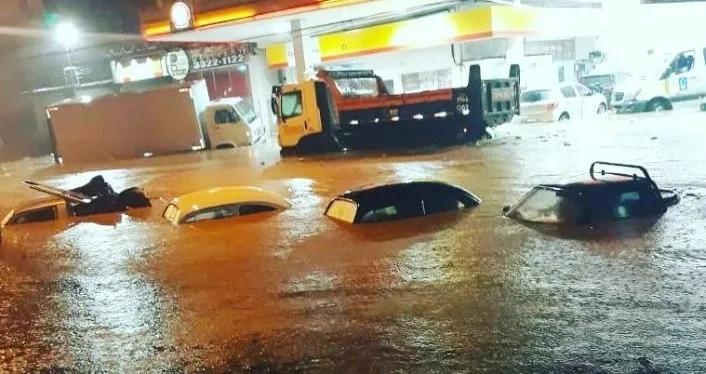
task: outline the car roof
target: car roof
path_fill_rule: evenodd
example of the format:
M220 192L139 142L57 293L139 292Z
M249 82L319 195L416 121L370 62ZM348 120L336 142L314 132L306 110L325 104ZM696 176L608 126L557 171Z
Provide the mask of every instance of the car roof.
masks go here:
M344 198L360 202L364 201L384 199L384 198L396 196L400 194L418 193L425 190L434 189L438 190L445 189L458 191L469 195L476 199L480 200L469 191L457 186L443 182L437 181L412 181L406 182L374 185L348 191L340 195L339 198Z
M542 187L557 188L570 191L581 192L592 192L607 189L618 186L647 184L652 183L651 179L640 178L612 177L608 179L590 179L574 182L563 184L543 184L539 186Z
M35 200L30 203L20 205L10 210L3 218L0 222L0 226L5 226L9 221L13 217L17 214L20 213L53 206L57 206L66 204L65 200L53 196Z
M291 203L283 197L275 193L251 186L238 186L236 187L221 187L197 191L183 195L173 199L170 203L179 207L180 213L179 221L186 215L199 210L211 208L224 205L247 203L249 202L266 204L281 209L287 209L291 207Z

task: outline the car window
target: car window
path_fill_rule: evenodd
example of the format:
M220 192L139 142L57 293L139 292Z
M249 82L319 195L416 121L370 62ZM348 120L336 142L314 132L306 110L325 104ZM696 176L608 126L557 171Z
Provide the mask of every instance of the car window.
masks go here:
M281 98L281 115L283 119L286 119L298 116L303 113L303 108L302 95L301 91L291 91L293 92L284 93Z
M240 205L238 212L239 216L251 215L265 212L274 211L277 209L270 206L265 205L251 204Z
M565 98L573 98L577 96L575 91L573 87L571 86L563 86L560 91Z
M354 223L357 210L357 205L353 202L348 200L342 199L337 199L332 202L327 209L325 215L331 218L350 223Z
M591 90L586 87L582 85L576 85L575 87L577 92L579 96L591 96L592 92Z
M529 222L542 223L551 223L555 224L570 223L572 224L578 222L583 213L580 203L565 192L561 192L550 189L540 188L535 188L527 194L513 210L507 214L511 217Z
M405 199L405 201L400 201L395 204L368 210L363 214L360 220L361 223L369 223L390 221L395 220L399 220L422 216L424 215L423 205L421 200L415 199Z
M233 109L217 109L214 113L215 124L234 124L239 121L239 117Z
M625 218L629 218L635 216L637 212L635 212L636 207L640 204L640 193L637 191L628 191L630 192L625 192L618 196L617 201L613 209L613 217L621 219Z
M231 205L226 205L200 210L190 213L183 218L182 223L193 223L201 221L211 220L215 220L233 217L238 215L238 209L239 207L236 203Z
M520 98L521 102L527 103L531 103L538 102L550 99L552 94L550 90L534 90L532 91L527 91L521 94Z
M10 224L13 225L41 222L44 222L54 220L57 218L57 210L55 206L23 212L22 212L14 216Z
M434 196L426 197L423 202L424 204L424 211L426 215L439 213L449 211L453 211L462 209L466 206L463 203L453 196L448 196L440 195L438 196Z

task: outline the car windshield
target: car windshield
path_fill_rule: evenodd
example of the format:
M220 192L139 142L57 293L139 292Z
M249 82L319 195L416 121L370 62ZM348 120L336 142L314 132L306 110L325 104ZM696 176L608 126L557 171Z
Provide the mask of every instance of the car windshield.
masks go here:
M251 106L246 101L242 100L240 101L239 101L235 104L236 108L240 114L248 123L252 123L256 118L256 115Z
M569 196L566 192L542 187L536 187L526 195L522 199L507 215L512 218L535 223L566 224L572 224L577 222L581 215L581 208L580 204Z
M531 91L527 91L521 94L521 99L520 97L521 102L526 103L531 103L538 102L550 99L551 95L551 90L535 90Z

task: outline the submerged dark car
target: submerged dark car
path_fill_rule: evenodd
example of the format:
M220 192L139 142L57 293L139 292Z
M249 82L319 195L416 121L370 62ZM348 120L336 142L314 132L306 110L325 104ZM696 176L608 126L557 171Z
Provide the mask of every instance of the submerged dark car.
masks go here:
M566 184L546 184L535 187L513 206L504 208L504 216L529 223L577 226L582 225L591 225L602 222L612 222L629 219L650 218L658 218L666 212L668 207L677 203L680 199L675 191L660 189L651 178L645 168L640 166L605 162L594 162L590 168L590 180ZM606 167L614 168L606 171Z
M441 182L429 181L416 181L412 182L381 185L347 192L332 200L325 211L325 215L336 220L351 224L372 223L398 220L429 215L449 211L455 211L480 205L482 200L472 193L460 187Z

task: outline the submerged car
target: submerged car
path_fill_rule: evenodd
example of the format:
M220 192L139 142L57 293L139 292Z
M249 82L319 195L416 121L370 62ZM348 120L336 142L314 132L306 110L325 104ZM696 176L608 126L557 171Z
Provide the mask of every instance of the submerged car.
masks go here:
M636 218L649 218L659 217L664 214L669 206L676 204L679 200L678 194L672 190L659 189L644 167L633 165L604 162L594 162L589 169L590 180L566 184L545 184L535 187L513 206L507 206L502 210L506 217L530 223L578 226ZM605 170L606 167L619 169Z
M24 182L32 189L52 195L53 197L40 200L11 210L3 219L1 225L3 227L22 224L41 222L102 214L123 212L133 208L144 208L151 207L151 202L145 195L143 190L137 187L129 188L117 194L102 176L96 176L83 186L69 190L64 190L29 181Z
M244 187L230 187L216 188L187 194L174 199L165 209L162 216L174 224L186 224L209 220L213 220L250 215L268 212L282 211L291 207L291 203L286 199L278 194L255 187L242 186Z
M462 188L445 183L432 181L417 181L413 182L400 183L375 186L346 192L332 200L325 211L325 215L335 220L350 224L361 224L399 220L474 207L480 205L482 200L472 193Z

